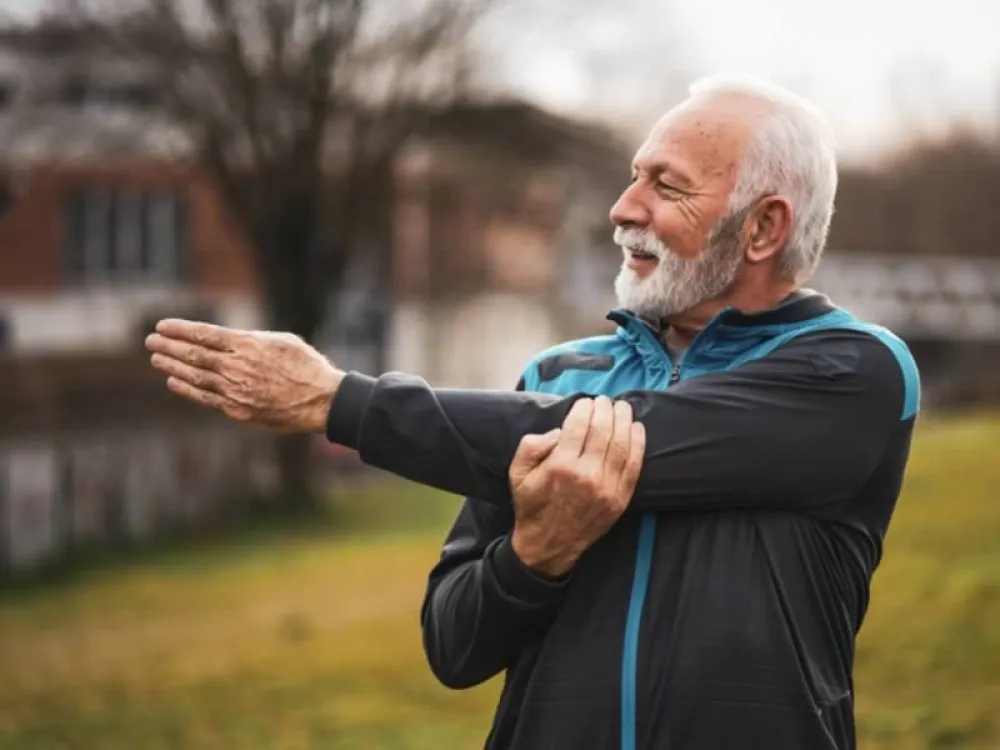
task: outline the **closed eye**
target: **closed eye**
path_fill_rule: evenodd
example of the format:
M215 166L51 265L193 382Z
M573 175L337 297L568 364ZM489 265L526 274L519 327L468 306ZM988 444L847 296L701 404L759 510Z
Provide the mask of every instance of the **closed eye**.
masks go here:
M668 196L669 197L676 197L686 194L682 190L670 184L659 181L656 184L656 190L660 193Z

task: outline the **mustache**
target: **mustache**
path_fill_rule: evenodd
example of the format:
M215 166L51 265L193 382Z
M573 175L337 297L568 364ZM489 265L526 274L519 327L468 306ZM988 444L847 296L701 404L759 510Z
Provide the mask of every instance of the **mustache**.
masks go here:
M619 226L614 229L614 243L624 250L634 250L653 255L661 259L665 257L670 250L660 241L655 236L651 231L643 229L629 228Z

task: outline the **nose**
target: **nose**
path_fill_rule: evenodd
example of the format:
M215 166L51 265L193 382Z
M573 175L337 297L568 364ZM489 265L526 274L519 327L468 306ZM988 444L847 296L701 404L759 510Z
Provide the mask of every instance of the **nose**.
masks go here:
M648 209L640 195L640 180L630 184L622 193L610 210L609 217L612 223L616 226L642 228L646 227L649 223L650 218Z

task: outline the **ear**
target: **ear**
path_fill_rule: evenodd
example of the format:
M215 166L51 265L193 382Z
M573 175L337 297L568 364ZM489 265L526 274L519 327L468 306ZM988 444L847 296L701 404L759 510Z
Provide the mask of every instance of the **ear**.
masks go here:
M793 206L785 196L773 195L761 199L751 213L745 225L746 260L750 263L760 263L777 256L787 243L794 214Z

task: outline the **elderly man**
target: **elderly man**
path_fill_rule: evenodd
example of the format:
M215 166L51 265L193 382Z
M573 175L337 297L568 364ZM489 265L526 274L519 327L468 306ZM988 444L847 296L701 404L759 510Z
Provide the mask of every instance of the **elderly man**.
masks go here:
M616 286L622 308L611 313L617 333L565 344L540 354L525 370L519 393L436 390L417 378L395 374L376 379L339 371L306 344L285 335L235 331L181 321L163 321L147 343L174 392L239 419L284 430L313 431L358 449L363 460L414 480L469 496L432 573L423 612L424 641L433 670L448 686L471 686L506 670L505 685L487 747L523 750L753 748L811 750L855 747L852 668L855 640L867 607L870 583L900 488L919 402L918 372L905 346L887 330L861 322L820 295L801 288L821 259L837 184L834 153L823 121L805 101L767 84L720 77L695 84L688 99L660 120L634 158L631 181L610 213L624 261Z

